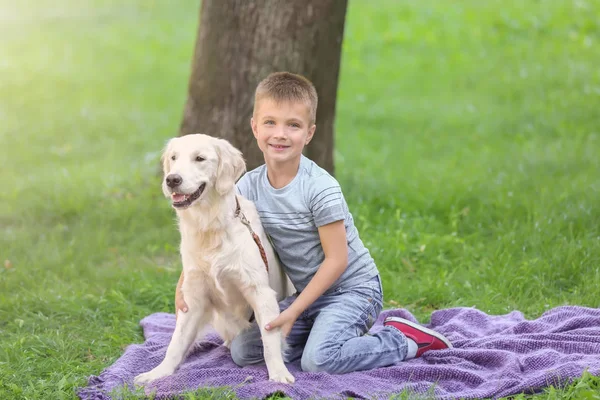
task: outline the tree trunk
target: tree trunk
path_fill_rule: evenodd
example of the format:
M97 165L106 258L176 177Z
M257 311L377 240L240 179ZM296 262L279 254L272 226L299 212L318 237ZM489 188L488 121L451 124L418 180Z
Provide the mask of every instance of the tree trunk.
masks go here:
M200 22L189 84L188 97L179 134L204 133L228 139L244 153L249 170L265 162L250 129L255 87L271 72L286 71L303 75L312 81L316 88L319 98L315 137L306 150L307 156L333 174L334 124L337 88L347 0L203 0L200 15Z

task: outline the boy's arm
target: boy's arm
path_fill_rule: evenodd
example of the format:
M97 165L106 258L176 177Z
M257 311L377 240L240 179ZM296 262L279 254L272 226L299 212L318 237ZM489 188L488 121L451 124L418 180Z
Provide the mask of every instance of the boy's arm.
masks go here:
M184 274L183 269L176 287L175 302L176 308L175 312L176 318L179 310L183 312L187 312L188 309L183 296L181 289L184 279Z
M340 277L347 267L348 261L348 255L347 240L344 221L341 220L325 225L319 227L318 230L325 257L323 262L314 276L306 287L298 296L289 308L282 312L279 317L267 325L267 330L281 326L285 335L288 334L293 324L302 312L306 309L315 301Z
M319 227L318 230L325 257L323 262L314 276L306 287L290 307L298 316L323 294L343 273L346 270L348 262L348 252L346 232L344 222L345 221L341 220Z

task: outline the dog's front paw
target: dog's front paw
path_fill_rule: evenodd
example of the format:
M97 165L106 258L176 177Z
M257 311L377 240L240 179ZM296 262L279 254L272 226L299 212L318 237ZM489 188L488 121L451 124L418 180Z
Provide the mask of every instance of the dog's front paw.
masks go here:
M160 365L148 372L140 374L134 378L134 385L141 385L166 376L170 375L174 372L164 368L163 369Z
M295 382L295 379L291 373L285 368L282 369L269 374L269 380L271 381L283 383L291 384Z

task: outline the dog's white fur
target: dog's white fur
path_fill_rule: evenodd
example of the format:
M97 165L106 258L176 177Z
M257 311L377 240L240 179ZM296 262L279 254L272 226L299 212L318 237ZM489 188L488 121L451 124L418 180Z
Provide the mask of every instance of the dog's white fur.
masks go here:
M133 382L140 384L172 374L183 360L195 339L200 337L205 326L209 324L221 335L227 345L242 330L249 326L249 318L253 311L261 331L264 348L264 356L270 380L293 384L294 379L285 366L282 357L282 347L284 343L280 329L265 331L264 325L279 315L278 301L293 293L293 286L282 270L260 222L259 216L252 202L236 194L235 183L246 169L242 154L227 141L202 134L196 134L170 139L163 154L163 167L165 176L162 187L165 195L171 199L173 193L190 194L196 191L202 184L206 185L200 197L185 208L176 208L181 236L181 250L184 278L181 291L188 306L188 313L179 312L174 333L162 363L152 370L137 376ZM236 195L243 212L254 230L259 236L267 254L269 269L268 274L257 246L248 229L234 214L236 207ZM167 185L166 176L181 176L181 184L173 188Z

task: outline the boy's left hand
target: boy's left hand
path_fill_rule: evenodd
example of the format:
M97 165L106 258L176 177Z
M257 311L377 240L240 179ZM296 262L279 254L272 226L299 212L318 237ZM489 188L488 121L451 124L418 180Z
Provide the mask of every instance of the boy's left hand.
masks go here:
M298 316L289 309L285 309L287 310L282 311L278 317L266 325L265 328L268 331L280 327L282 331L283 336L286 337L288 336L294 324L298 317Z

